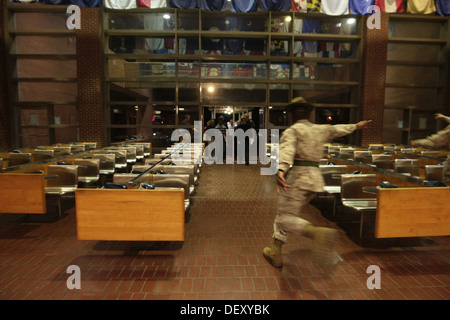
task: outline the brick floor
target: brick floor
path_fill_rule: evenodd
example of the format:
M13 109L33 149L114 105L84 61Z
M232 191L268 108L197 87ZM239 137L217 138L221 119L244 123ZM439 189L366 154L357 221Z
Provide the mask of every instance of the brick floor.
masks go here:
M329 275L314 267L311 258L311 243L309 239L291 236L283 249L284 268L276 269L269 265L261 253L262 248L271 243L272 227L277 198L274 176L261 176L258 165L204 165L186 226L186 239L183 243L157 242L77 241L75 210L69 203L65 214L60 220L49 214L45 217L0 214L0 299L53 300L65 299L86 300L326 300L427 300L446 300L450 298L450 278L449 274L450 242L448 237L401 239L375 239L369 235L362 240L358 239L358 224L328 217L329 205L326 199L320 199L310 206L306 218L315 224L333 227L342 230L336 250L342 260ZM81 271L81 289L68 289L66 283L70 275L66 272L68 265L78 265ZM370 275L366 271L369 265L379 265L381 272L381 289L368 289L367 280Z

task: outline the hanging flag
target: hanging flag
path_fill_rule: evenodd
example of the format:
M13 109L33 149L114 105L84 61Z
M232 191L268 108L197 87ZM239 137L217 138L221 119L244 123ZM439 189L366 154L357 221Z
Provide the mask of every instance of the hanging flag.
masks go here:
M400 13L405 11L404 4L404 0L375 0L375 5L379 6L381 12L392 13Z
M296 12L307 12L307 0L291 0L291 11Z
M227 0L199 0L199 5L200 9L210 11L223 11L227 9Z
M198 8L198 0L169 0L169 7L172 8L187 9L191 9Z
M260 9L266 11L289 11L291 7L291 0L260 0Z
M372 14L372 12L373 11L369 10L369 7L375 4L375 0L350 0L349 3L349 7L351 14L359 15L363 15Z
M257 10L257 5L258 1L256 0L231 0L230 9L231 12L256 12Z
M436 0L436 2L435 2L437 14L441 16L449 16L450 14L450 1L448 0Z
M130 9L137 8L137 5L136 0L104 0L104 7L114 9Z
M408 0L407 5L407 12L413 14L428 14L435 13L436 11L435 0Z

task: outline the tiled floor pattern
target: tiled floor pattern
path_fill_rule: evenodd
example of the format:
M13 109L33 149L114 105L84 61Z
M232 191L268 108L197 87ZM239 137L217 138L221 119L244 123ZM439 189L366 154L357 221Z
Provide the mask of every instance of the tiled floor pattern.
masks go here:
M307 218L315 224L339 228L341 233L336 249L341 261L329 275L315 267L311 260L312 240L291 236L283 249L283 269L274 269L263 257L260 250L271 243L272 226L277 198L274 177L261 175L259 165L204 165L193 201L190 218L186 225L186 239L184 243L172 242L141 242L79 241L76 237L75 209L69 204L65 216L59 219L20 215L0 215L0 299L85 299L238 300L357 299L421 299L446 300L450 298L450 242L448 237L376 240L369 235L362 240L358 239L358 224L342 223L325 217L330 207L323 198L309 208ZM66 272L69 265L78 265L81 273L81 289L68 289L66 281L72 275ZM371 275L366 269L373 264L380 268L380 289L369 289L366 282ZM349 214L344 212L340 219Z

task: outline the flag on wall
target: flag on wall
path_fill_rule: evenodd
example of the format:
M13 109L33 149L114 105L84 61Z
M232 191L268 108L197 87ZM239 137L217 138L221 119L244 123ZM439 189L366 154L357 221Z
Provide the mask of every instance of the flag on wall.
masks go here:
M375 5L379 6L381 11L381 12L394 13L400 13L405 11L404 4L404 0L375 0Z
M130 9L137 8L137 5L136 0L104 0L104 5L106 8L117 9Z
M260 8L261 10L270 11L289 11L291 7L291 0L260 0Z
M375 4L375 0L350 0L349 3L349 7L350 11L352 14L361 15L371 14L373 12L369 11L369 7Z
M436 2L435 2L437 14L442 16L446 16L450 15L450 1L448 0L436 0Z
M407 5L407 12L413 14L428 14L435 13L436 11L435 0L408 0Z
M321 3L320 12L329 15L347 15L349 12L349 0L342 0L338 1L334 0L322 0Z

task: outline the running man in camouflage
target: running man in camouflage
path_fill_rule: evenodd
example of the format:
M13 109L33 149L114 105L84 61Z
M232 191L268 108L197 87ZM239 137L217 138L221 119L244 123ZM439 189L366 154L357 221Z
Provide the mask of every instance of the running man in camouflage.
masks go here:
M337 237L337 230L333 229L313 226L310 222L302 218L305 207L315 196L316 192L323 191L324 181L318 163L323 156L323 146L328 140L350 134L356 130L365 128L371 120L358 122L357 124L337 125L319 125L312 123L308 120L313 109L312 105L302 98L296 98L284 109L291 114L291 119L295 123L284 131L280 140L279 157L279 169L277 173L277 190L279 194L276 216L274 222L273 245L263 249L263 256L275 267L282 267L281 251L282 245L287 241L288 233L300 235L313 239L314 243L314 262L322 267L330 264L333 245Z

